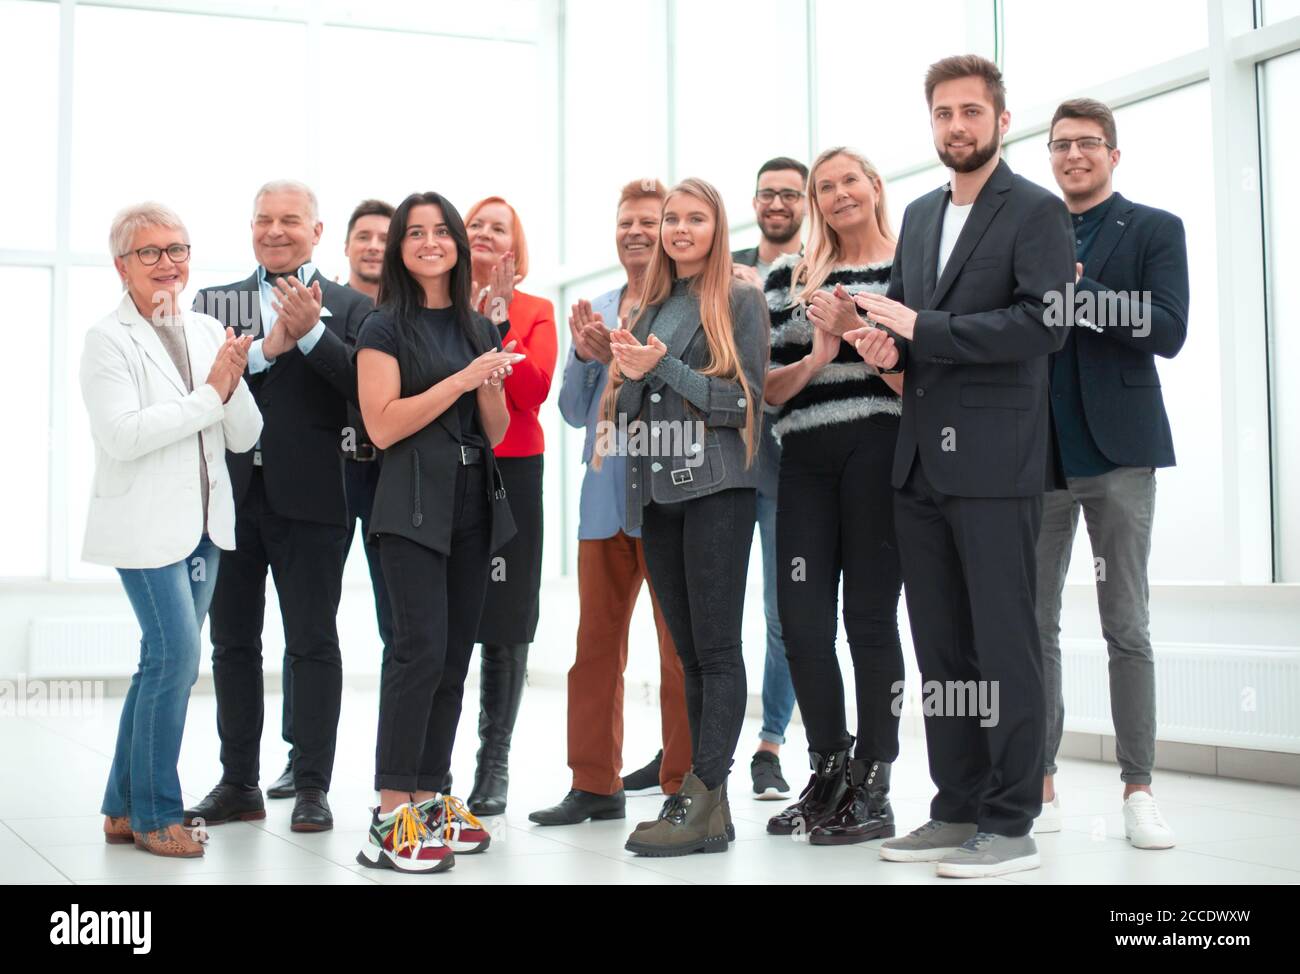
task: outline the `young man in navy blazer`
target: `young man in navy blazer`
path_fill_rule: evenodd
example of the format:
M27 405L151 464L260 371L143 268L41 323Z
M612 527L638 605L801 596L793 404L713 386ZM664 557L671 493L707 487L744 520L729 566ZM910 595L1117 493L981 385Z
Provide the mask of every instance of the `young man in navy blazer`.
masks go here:
M1060 831L1060 802L1054 790L1055 761L1064 726L1059 633L1061 598L1081 507L1091 542L1100 617L1108 649L1111 705L1124 795L1125 834L1134 848L1169 849L1175 841L1150 792L1156 734L1154 659L1148 628L1148 563L1155 499L1155 468L1175 465L1173 445L1154 358L1176 356L1186 339L1189 285L1184 228L1178 216L1130 201L1112 190L1112 174L1120 159L1114 116L1106 105L1089 98L1064 102L1053 115L1048 144L1053 172L1071 215L1076 253L1075 318L1064 347L1051 358L1051 405L1068 487L1046 494L1038 546L1037 617L1043 650L1047 721L1042 813L1034 831Z
M236 550L224 557L210 610L214 678L223 775L215 790L186 814L188 824L200 819L207 825L266 816L258 776L263 716L262 636L267 571L272 573L284 626L288 694L283 735L293 748L292 779L297 793L290 826L295 831L323 831L334 824L328 802L341 700L341 659L336 622L349 529L341 447L348 422L348 402L356 404L356 372L352 352L361 323L372 306L366 295L324 279L311 260L322 231L315 194L301 182L281 181L265 184L256 195L251 229L258 268L247 280L199 292L196 307L255 339L249 351L247 378L265 422L255 449L227 457L236 508Z
M1056 196L1013 173L999 155L1000 142L1010 123L1000 71L990 61L970 54L937 62L927 72L926 89L936 150L953 174L950 184L914 201L904 215L887 296L860 294L854 300L882 330L871 326L846 333L868 363L888 371L905 371L902 418L894 461L895 521L913 637L926 695L941 689L944 707L925 710L931 776L938 789L927 823L909 835L883 842L880 856L891 861L936 862L938 875L961 877L998 875L1039 866L1031 828L1040 808L1044 721L1041 651L1034 612L1035 550L1044 491L1061 482L1048 405L1048 357L1065 342L1067 328L1049 325L1048 303L1073 283L1074 256L1068 213Z

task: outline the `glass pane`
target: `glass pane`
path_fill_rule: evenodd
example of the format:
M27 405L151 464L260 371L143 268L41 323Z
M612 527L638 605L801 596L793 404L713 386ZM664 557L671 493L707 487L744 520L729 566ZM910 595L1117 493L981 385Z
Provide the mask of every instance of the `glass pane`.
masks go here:
M849 145L864 153L886 176L901 168L935 159L924 93L924 76L929 65L940 58L970 50L965 5L942 0L922 0L904 5L880 3L864 4L856 0L818 0L816 6L818 97L818 150L835 145ZM991 28L992 4L987 5Z
M81 555L94 471L94 447L79 380L80 363L86 334L95 323L115 310L122 297L122 286L115 271L110 267L72 267L69 272L68 316L66 353L63 369L65 378L67 427L63 437L67 491L67 509L66 513L68 574L71 579L116 579L116 573L112 568L81 562Z
M0 101L0 131L7 133L6 151L0 152L0 186L21 188L21 192L6 193L4 220L0 220L0 247L22 250L50 250L55 247L58 131L59 8L57 4L0 0L0 90L7 93Z
M908 205L920 197L946 184L949 178L949 171L940 164L902 178L887 180L885 185L888 210L895 234L900 231L904 213Z
M319 5L326 23L431 31L452 34L473 34L489 38L511 38L534 39L540 28L538 0L493 0L489 3L475 4L444 3L432 4L418 4L405 0L366 0L365 4L353 0L320 0Z
M791 156L807 162L807 112L806 16L803 4L777 0L721 0L707 4L679 4L673 50L676 108L676 177L698 176L710 182L720 190L732 226L754 221L752 204L757 168L774 156Z
M316 253L323 273L346 280L347 266L343 253L346 222L357 202L375 196L396 205L412 192L435 190L450 199L464 216L469 206L486 195L503 195L516 207L528 233L534 266L542 259L554 260L552 223L547 223L554 194L546 191L536 159L540 153L553 151L554 137L541 131L537 80L537 50L535 46L350 28L327 28L322 31L321 71L314 86L322 105L328 106L317 188L326 229ZM382 92L373 85L375 67L382 65ZM464 84L472 87L454 96L452 90ZM402 92L402 98L387 97L383 92ZM338 70L351 63L357 71Z
M1003 0L1004 20L1002 61L1014 123L1015 108L1058 100L1095 85L1208 46L1208 14L1205 0L1097 0L1063 22L1060 7L1031 0Z
M1267 262L1270 300L1269 317L1274 493L1277 538L1278 582L1300 582L1300 504L1295 487L1300 481L1300 387L1293 379L1294 362L1300 361L1300 309L1287 284L1300 262L1300 235L1295 220L1300 211L1300 191L1293 172L1300 143L1289 106L1300 87L1300 51L1267 62L1261 67L1262 119L1265 149L1265 216L1267 227Z
M585 268L614 262L613 236L615 208L622 186L635 179L657 178L667 182L667 54L665 44L666 15L663 0L636 0L615 4L591 0L571 0L566 4L565 73L564 217L566 232L564 262L571 267Z
M1261 15L1260 19L1261 25L1266 26L1293 17L1300 16L1300 0L1260 0Z
M264 65L291 72L307 60L306 29L304 25L125 9L78 6L76 14L76 68L74 88L72 215L73 249L87 254L105 254L110 220L121 206L153 198L175 208L187 225L198 256L233 264L251 263L249 228L253 194L268 178L304 178L309 168L308 110L303 98L288 94L300 86L287 84L282 92L269 85L267 72L238 66L228 57L202 56L205 52L238 52L239 66ZM159 87L162 79L179 77L182 85L174 91ZM157 52L173 52L174 61L161 59Z
M1158 498L1150 563L1151 582L1223 581L1224 538L1220 344L1218 314L1215 211L1206 189L1214 186L1209 83L1200 83L1119 109L1115 114L1122 159L1114 174L1114 188L1131 200L1167 210L1181 218L1186 229L1190 282L1190 304L1187 342L1173 360L1156 358L1164 400L1173 433L1178 466L1157 470ZM1043 134L1007 146L1008 163L1020 174L1056 191ZM1086 532L1079 530L1069 580L1086 583L1093 578ZM1168 165L1167 124L1179 118L1182 141L1177 167Z
M0 478L0 508L21 515L7 518L0 554L0 577L42 577L48 572L48 549L49 465L53 443L50 430L49 362L51 343L51 274L47 267L0 267L0 292L6 295L6 318L21 330L22 340L21 367L7 370L5 381L0 384L0 416L20 417L25 434L17 444L9 440L28 461L9 469L9 475Z

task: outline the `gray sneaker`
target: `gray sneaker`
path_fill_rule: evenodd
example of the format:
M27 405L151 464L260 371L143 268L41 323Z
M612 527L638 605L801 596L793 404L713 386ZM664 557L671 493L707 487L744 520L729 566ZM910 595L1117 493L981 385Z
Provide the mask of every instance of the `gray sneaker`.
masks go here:
M905 836L889 839L882 843L879 850L880 857L885 860L899 862L916 862L937 861L952 853L978 831L975 823L947 823L936 820L931 820Z
M958 848L937 862L937 875L960 878L985 877L1038 868L1040 861L1036 844L1031 835L1012 837L983 832L978 832Z

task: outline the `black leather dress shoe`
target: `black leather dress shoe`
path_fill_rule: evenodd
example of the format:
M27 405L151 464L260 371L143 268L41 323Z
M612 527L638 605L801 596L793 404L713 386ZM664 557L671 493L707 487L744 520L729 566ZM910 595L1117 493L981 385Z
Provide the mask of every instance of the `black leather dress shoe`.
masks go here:
M296 793L295 803L291 818L291 830L297 832L317 832L331 830L334 823L325 792L319 788L300 788Z
M549 826L578 824L586 820L625 819L625 793L621 790L612 795L600 795L572 789L559 804L529 814L529 820L540 825Z
M266 792L267 797L271 799L281 799L294 797L295 793L292 757L287 763L283 772L268 788Z
M234 820L244 821L265 819L266 814L261 790L255 786L244 786L224 782L219 784L202 800L195 807L184 810L184 822L186 826L202 825L211 826Z

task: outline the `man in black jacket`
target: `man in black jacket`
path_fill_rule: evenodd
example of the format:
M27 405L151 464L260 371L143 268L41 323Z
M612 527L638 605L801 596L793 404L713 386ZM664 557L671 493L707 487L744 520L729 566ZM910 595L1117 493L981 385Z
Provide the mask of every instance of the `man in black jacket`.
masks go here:
M1185 236L1181 220L1168 212L1131 202L1112 190L1112 172L1120 160L1114 116L1106 105L1088 98L1063 102L1054 115L1048 143L1053 172L1071 215L1078 266L1073 307L1078 323L1051 362L1051 405L1068 487L1046 494L1038 546L1037 613L1043 651L1047 722L1042 811L1035 832L1060 830L1060 803L1054 789L1055 761L1063 730L1060 634L1061 597L1081 507L1092 546L1098 604L1109 657L1110 697L1124 796L1125 835L1135 848L1172 848L1175 839L1150 793L1156 734L1154 661L1148 626L1148 564L1155 500L1155 468L1175 465L1173 442L1153 356L1173 358L1186 340L1189 287Z
M998 152L1009 123L1000 71L990 61L971 55L938 61L927 73L926 88L936 149L953 174L950 185L914 201L904 216L887 297L862 293L854 299L886 331L869 327L847 333L867 362L888 371L906 371L901 422L893 470L896 527L913 637L922 676L930 770L939 792L931 804L931 821L909 835L882 843L881 857L895 861L935 861L940 876L988 876L1038 867L1038 853L1030 832L1040 808L1044 710L1041 653L1034 613L1035 555L1043 492L1059 483L1048 404L1048 356L1062 346L1067 330L1045 322L1048 302L1074 280L1068 213L1058 197L1012 173Z
M248 381L265 421L261 438L251 452L227 455L236 507L236 551L223 553L210 614L223 776L217 787L185 816L211 825L266 816L259 782L259 755L263 718L262 634L267 570L271 570L283 619L291 701L285 737L293 746L296 800L291 823L294 831L320 831L333 827L328 801L341 696L341 660L336 624L348 532L341 445L348 422L348 402L356 402L356 374L351 354L361 322L372 306L364 295L324 279L311 260L322 230L315 194L300 182L270 182L256 194L251 228L258 269L245 281L199 292L195 307L257 338L249 352Z

